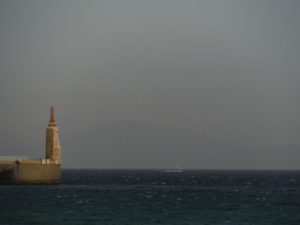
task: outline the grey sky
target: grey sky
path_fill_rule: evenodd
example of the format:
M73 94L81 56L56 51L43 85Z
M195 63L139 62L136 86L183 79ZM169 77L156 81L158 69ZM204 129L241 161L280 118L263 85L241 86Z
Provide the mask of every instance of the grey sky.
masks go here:
M299 119L300 75L299 71L300 53L300 1L294 0L212 0L202 1L152 0L88 1L62 0L29 1L2 0L0 4L0 79L1 125L0 136L1 146L0 155L43 155L44 128L48 119L48 108L53 103L57 109L57 119L60 126L63 147L67 146L73 135L89 131L111 121L120 120L135 120L166 128L185 128L197 134L214 140L217 144L248 151L252 156L249 168L261 167L261 162L255 160L255 155L259 156L261 149L268 149L271 156L273 149L280 152L279 156L263 163L266 168L299 168L300 150L300 124ZM88 161L75 165L68 161L72 153L69 148L64 157L70 167L87 167ZM241 168L240 158L224 163L223 167ZM135 166L134 154L128 151L128 155L132 157L123 167ZM287 158L283 163L279 163L283 154ZM227 158L234 157L234 153L228 152ZM112 162L106 166L119 167ZM188 165L188 156L184 165Z

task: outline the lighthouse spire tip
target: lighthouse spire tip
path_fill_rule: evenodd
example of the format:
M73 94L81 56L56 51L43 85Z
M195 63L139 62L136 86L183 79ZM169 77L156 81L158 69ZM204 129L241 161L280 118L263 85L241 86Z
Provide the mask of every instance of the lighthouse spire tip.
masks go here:
M53 104L50 108L50 123L55 123L54 114L54 108Z

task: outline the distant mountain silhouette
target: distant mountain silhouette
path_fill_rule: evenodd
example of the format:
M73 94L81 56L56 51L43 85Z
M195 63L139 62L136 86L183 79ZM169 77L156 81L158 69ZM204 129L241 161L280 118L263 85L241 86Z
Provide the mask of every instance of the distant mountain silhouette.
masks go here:
M211 140L186 129L175 129L163 128L143 122L124 120L118 120L102 125L95 129L84 132L67 139L63 139L63 166L69 168L174 168L177 166L181 168L198 168L208 169L225 168L223 169L240 168L245 169L249 168L256 169L281 168L286 168L285 165L290 164L290 168L297 168L298 163L297 158L291 160L288 154L292 154L296 155L300 146L281 146L265 148L260 148L253 152L251 146L241 146L234 143L223 143L219 140Z
M97 168L171 168L176 166L183 167L209 167L206 160L214 158L213 154L208 150L213 148L213 144L189 130L183 129L165 129L142 122L126 120L118 120L103 125L96 129L89 131L67 140L64 146L64 151L68 151L68 156L72 155L72 157L64 158L65 165L72 168L75 165L86 167Z

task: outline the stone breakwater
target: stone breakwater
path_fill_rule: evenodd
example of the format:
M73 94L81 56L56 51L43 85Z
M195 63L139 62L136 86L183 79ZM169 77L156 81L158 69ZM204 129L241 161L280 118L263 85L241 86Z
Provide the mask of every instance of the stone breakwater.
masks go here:
M0 158L0 184L60 184L61 180L61 150L58 133L58 128L55 121L54 116L54 109L53 105L50 109L50 120L47 126L46 131L46 148L45 153L46 157L43 159L36 159L32 160L24 158L14 157L4 157Z

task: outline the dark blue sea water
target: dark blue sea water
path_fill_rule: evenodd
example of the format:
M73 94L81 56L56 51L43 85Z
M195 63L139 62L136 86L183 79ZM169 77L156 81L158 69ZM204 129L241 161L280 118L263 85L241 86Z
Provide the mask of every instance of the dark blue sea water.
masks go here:
M0 186L0 225L17 225L36 224L47 225L75 225L79 224L96 225L149 225L153 224L164 225L224 225L228 224L239 225L300 225L300 171L185 171L181 173L167 173L161 170L63 170L63 184L56 186L18 186L8 185Z

